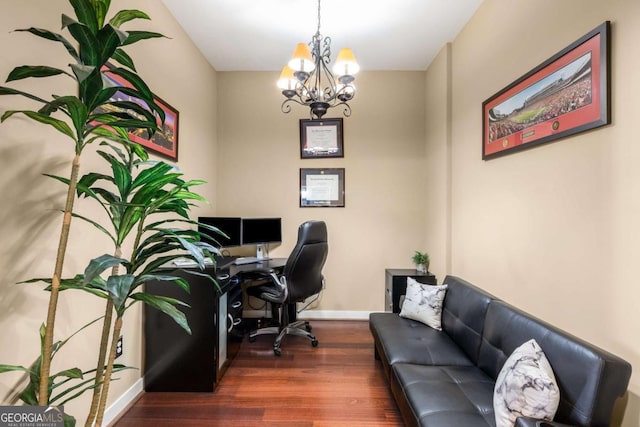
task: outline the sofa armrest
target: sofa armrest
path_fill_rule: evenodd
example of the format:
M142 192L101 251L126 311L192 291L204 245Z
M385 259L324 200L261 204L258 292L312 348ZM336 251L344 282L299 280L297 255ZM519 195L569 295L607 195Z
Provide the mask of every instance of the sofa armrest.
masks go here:
M572 425L555 422L551 422L544 420L537 419L528 417L520 417L516 419L515 427L572 427Z

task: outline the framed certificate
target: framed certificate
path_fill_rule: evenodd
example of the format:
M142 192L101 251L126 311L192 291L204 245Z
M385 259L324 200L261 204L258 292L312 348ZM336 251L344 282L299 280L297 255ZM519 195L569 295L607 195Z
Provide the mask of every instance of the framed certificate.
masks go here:
M345 193L344 186L345 168L300 168L300 207L345 207Z
M343 140L343 118L331 118L318 120L300 119L300 152L301 158L329 158L344 157Z

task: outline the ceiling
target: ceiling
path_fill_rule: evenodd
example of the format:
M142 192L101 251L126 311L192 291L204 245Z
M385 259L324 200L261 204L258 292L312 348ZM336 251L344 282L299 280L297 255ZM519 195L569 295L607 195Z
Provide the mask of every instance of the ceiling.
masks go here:
M475 12L483 0L321 0L321 34L332 38L332 60L341 47L352 47L362 70L425 70L444 45L453 40ZM214 68L219 71L279 71L292 55L296 43L310 41L317 28L317 0L162 0Z

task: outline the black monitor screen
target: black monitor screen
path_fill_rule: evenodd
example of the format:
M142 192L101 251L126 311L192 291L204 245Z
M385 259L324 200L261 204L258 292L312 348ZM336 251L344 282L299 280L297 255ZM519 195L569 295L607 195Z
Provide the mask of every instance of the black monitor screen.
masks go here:
M198 227L198 231L210 237L204 239L204 241L211 244L216 247L233 247L241 245L241 218L237 217L199 217L197 222L210 226L216 227L228 236L227 238L219 234L200 226Z
M281 218L242 218L242 243L246 245L281 242Z

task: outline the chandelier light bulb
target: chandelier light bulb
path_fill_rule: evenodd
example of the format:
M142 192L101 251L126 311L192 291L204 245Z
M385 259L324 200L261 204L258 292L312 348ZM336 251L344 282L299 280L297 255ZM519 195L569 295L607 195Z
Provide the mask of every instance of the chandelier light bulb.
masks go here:
M289 67L296 72L307 73L311 73L315 69L315 65L313 59L310 49L308 45L304 43L298 43L290 60L288 64Z
M355 58L355 56L350 48L344 48L340 50L333 68L334 73L339 76L349 75L353 76L358 73L360 68Z

